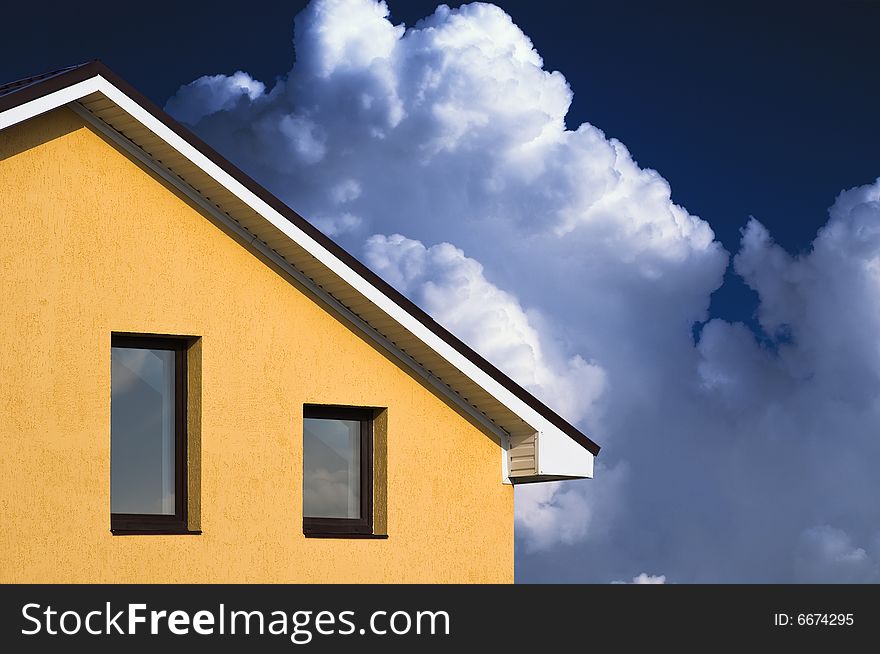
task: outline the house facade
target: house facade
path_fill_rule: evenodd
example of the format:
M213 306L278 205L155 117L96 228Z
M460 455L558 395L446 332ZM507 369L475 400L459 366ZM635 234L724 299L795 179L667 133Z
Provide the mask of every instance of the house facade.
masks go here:
M96 61L0 87L0 283L3 311L0 336L0 582L513 582L513 484L591 476L596 445L438 325L319 232Z

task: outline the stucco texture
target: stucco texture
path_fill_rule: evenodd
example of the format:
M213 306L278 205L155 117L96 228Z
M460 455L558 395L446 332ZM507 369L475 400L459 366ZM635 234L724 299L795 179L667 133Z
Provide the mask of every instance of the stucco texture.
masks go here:
M501 483L501 454L496 442L210 221L161 182L108 143L72 112L62 108L0 133L0 301L0 582L513 582L513 489ZM193 518L202 535L115 536L110 533L110 341L112 332L194 335L202 340L191 355L191 477ZM378 505L386 494L387 540L307 539L302 534L302 406L307 403L387 407L386 486L377 491Z

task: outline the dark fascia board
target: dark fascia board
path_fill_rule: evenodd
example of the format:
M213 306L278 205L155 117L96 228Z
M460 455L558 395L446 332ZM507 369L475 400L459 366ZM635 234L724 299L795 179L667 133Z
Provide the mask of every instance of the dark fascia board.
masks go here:
M211 147L183 125L117 75L98 59L54 74L39 81L29 83L0 97L0 112L7 110L92 77L99 75L115 86L161 122L297 227L308 235L470 361L594 456L599 454L600 446L515 382L458 338L438 323L425 312L343 248Z

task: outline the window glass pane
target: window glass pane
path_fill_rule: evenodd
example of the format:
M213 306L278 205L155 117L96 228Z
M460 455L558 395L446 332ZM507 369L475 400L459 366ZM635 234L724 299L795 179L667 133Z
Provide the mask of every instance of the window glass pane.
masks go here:
M304 458L303 513L305 517L360 518L360 421L305 418L304 423Z
M111 513L154 514L174 515L175 511L175 351L132 348L111 348Z

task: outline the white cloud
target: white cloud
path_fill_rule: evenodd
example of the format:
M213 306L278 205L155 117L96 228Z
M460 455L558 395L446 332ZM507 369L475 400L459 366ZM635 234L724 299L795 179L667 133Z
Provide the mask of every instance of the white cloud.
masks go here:
M230 76L222 75L204 76L187 85L186 93L171 99L165 108L184 122L195 122L205 116L233 108L239 100L255 100L265 93L265 85L253 79L246 73L239 71Z
M329 236L336 237L349 231L356 229L362 222L360 217L344 210L343 212L335 214L318 214L310 218L311 222Z
M692 326L708 319L709 297L720 284L729 259L707 223L672 202L668 183L656 172L639 166L625 146L588 123L569 131L564 122L573 94L561 72L547 71L528 37L499 8L482 4L440 8L409 30L391 23L387 5L369 0L315 0L295 21L296 65L270 90L243 73L202 78L180 89L166 106L216 147L368 263L480 352L582 427L604 446L595 480L517 488L518 573L520 577L599 581L629 578L636 570L662 570L675 581L791 581L823 547L807 531L817 524L833 524L855 542L871 541L865 526L880 521L875 501L880 487L872 462L880 458L880 303L880 181L841 194L811 251L794 258L778 247L757 220L747 224L734 268L760 296L761 342L744 326L711 319L693 342ZM867 574L868 568L836 566L829 575Z
M443 243L427 248L421 243L396 234L389 237L378 235L367 240L365 253L367 263L384 278L395 284L441 323L521 384L555 407L562 415L575 422L584 419L605 388L605 375L601 368L576 355L565 361L559 355L547 356L548 349L525 311L514 296L498 288L486 279L481 265L450 244Z
M880 578L880 569L863 548L855 546L847 533L839 529L826 525L806 529L801 536L795 566L796 580L808 583L876 583Z
M602 478L602 484L592 484L588 481L571 481L520 485L515 495L515 521L519 542L530 552L548 551L559 544L570 545L587 540L597 541L605 537L618 519L628 473L627 465L622 463L612 468L597 463L596 475Z
M642 573L633 578L633 584L642 585L657 585L666 583L666 575L653 576L645 573Z
M617 581L612 581L611 584L625 584L629 583L637 585L661 585L666 583L666 575L649 575L643 572L633 578L631 582Z

